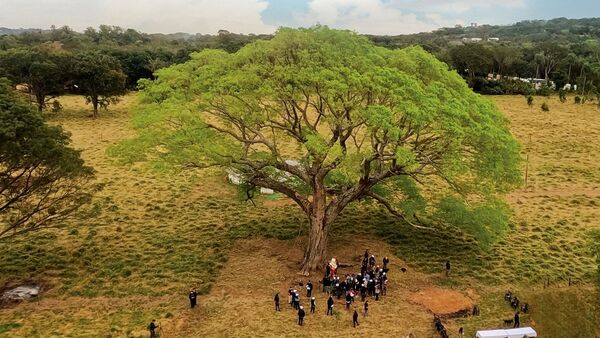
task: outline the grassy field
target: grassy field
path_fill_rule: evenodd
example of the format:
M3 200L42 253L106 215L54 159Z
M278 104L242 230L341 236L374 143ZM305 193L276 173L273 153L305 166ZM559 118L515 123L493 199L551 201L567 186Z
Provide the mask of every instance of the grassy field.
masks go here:
M85 160L97 170L97 180L105 186L93 203L94 216L59 228L35 233L11 243L0 243L0 285L34 281L48 287L41 299L0 310L0 337L50 337L54 336L127 337L147 336L146 325L154 317L162 324L162 336L312 336L354 334L349 315L342 311L330 319L321 314L307 319L306 328L294 326L295 315L284 306L283 313L272 313L271 300L275 291L283 292L298 278L295 274L303 245L305 219L298 209L286 201L260 197L256 206L238 199L234 188L226 184L223 171L212 169L195 174L188 172L161 175L136 167L121 166L107 155L107 147L132 135L128 110L135 96L129 96L93 121L81 97L62 97L64 111L47 117L71 132L75 147L82 149ZM465 292L481 305L482 316L447 322L453 334L462 325L470 337L475 329L497 327L513 313L501 298L508 287L533 306L533 312L523 320L536 326L542 337L600 337L595 321L600 320L599 297L591 283L597 269L587 242L587 232L600 227L600 109L594 104L576 105L549 98L550 112L542 112L538 107L545 98L536 98L536 107L530 108L523 97L491 97L512 122L512 131L523 143L523 156L528 158L528 186L506 197L515 211L510 230L503 239L484 251L471 239L455 231L429 233L404 226L381 209L354 205L335 223L329 252L350 261L368 246L377 253L392 255L392 267L408 266L408 273L392 272L391 295L372 307L371 315L358 329L361 334L402 337L412 332L418 337L433 337L430 312L408 300L412 294L425 288L440 287ZM199 309L188 310L186 292L194 285L201 293ZM445 279L440 272L447 258L453 262L453 278ZM350 245L341 245L343 237Z

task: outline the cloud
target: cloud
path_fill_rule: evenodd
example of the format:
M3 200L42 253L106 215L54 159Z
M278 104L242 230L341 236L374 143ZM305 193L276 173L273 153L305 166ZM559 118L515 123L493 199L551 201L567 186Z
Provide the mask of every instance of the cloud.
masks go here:
M226 29L233 32L242 33L272 33L276 28L263 22L260 14L268 5L267 0L169 0L81 0L77 1L61 0L30 1L16 0L0 0L3 4L0 13L0 25L11 27L25 27L46 28L53 24L59 26L68 25L77 30L82 30L89 26L96 27L102 24L114 25L141 30L145 32L188 32L215 33L220 29Z
M411 8L416 11L421 11L438 12L447 14L452 13L463 13L472 10L483 9L488 10L494 7L499 8L520 8L526 6L526 0L479 0L475 1L471 0L399 0L390 2L396 3L400 8Z
M365 34L388 34L411 33L433 30L447 23L438 15L433 14L419 17L415 14L402 11L393 2L380 0L309 0L307 13L301 13L296 16L297 20L301 25L308 26L318 23L337 28L351 29Z

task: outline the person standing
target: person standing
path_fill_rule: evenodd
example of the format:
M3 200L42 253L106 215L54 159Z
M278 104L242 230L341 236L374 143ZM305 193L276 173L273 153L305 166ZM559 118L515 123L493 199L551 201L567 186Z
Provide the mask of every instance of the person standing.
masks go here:
M330 295L327 301L327 315L333 315L333 311L334 301L331 295Z
M189 294L188 297L190 301L191 308L193 309L197 304L197 292L195 289L191 289Z
M364 317L367 317L368 315L368 308L369 306L368 301L367 299L364 303Z
M305 316L305 312L302 306L300 306L298 312L298 323L301 327L303 325L303 321Z
M316 309L316 301L315 297L312 297L310 303L310 310L311 314L314 314Z
M446 272L446 277L448 277L450 273L451 267L450 262L448 259L445 265L446 270L445 274Z
M280 311L280 298L279 293L276 293L275 297L274 298L275 307L275 311Z
M516 312L514 316L514 328L519 328L520 326L520 319L519 312Z
M293 306L293 289L290 287L288 290L288 305L289 303L292 308Z
M150 324L149 324L148 328L150 332L150 337L152 338L156 337L156 329L159 327L156 324L154 319L152 319Z
M307 294L307 298L310 298L312 295L313 285L311 281L309 280L306 285Z
M355 326L359 325L358 318L358 314L356 310L354 310L353 317L353 327L357 327Z
M464 338L464 331L463 327L460 327L458 333L458 337L460 338Z

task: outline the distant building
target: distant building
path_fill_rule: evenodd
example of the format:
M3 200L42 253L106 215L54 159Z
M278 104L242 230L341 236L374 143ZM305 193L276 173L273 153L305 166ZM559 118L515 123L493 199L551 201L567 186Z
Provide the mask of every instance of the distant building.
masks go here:
M501 40L497 37L491 37L487 39L487 41L492 42L497 42Z
M484 39L480 38L466 38L466 37L461 40L464 42L480 42Z
M472 22L471 24L470 22L470 27L478 27L478 23L474 22Z

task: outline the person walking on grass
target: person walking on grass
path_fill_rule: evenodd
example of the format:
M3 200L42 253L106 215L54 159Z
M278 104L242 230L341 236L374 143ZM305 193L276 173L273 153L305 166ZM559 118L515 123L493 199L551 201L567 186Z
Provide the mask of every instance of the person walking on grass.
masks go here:
M316 307L316 301L315 297L312 297L310 303L310 313L313 314L315 313Z
M305 312L302 305L301 307L300 305L298 312L298 323L301 327L302 326L304 322L303 321L305 316Z
M197 304L197 293L196 289L192 289L189 294L188 297L190 301L191 308L193 309Z
M275 311L280 311L280 298L279 293L276 293L275 297L274 298L275 307Z
M368 301L367 299L364 303L364 317L367 317L368 315L368 310L369 306Z
M357 327L355 326L359 325L358 318L358 314L356 310L354 310L353 317L353 327Z
M445 265L446 270L445 271L446 276L447 278L450 274L451 268L450 262L448 259Z
M150 324L149 324L148 328L150 332L150 337L152 338L156 337L156 329L159 327L156 324L154 319L152 319Z
M331 295L330 295L327 301L327 315L333 315L333 311L334 301Z
M516 312L514 316L514 328L519 328L520 326L520 319L519 312Z

